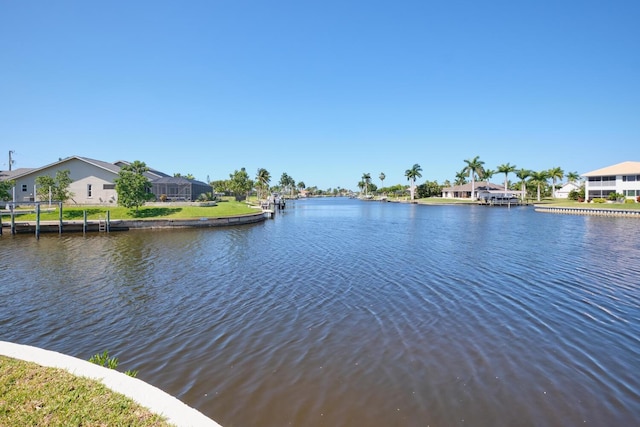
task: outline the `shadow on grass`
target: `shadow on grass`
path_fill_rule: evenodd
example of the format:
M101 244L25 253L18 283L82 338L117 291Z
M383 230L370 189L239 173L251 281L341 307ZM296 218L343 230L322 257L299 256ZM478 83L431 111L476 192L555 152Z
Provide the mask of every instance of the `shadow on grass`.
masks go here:
M63 210L63 218L71 220L78 219L82 219L84 216L84 211L82 210ZM87 215L88 216L104 213L104 210L95 208L93 209L86 209Z
M129 213L135 218L142 218L161 217L165 217L182 211L182 208L166 208L160 207L158 208L148 208L142 209L138 211L132 210Z

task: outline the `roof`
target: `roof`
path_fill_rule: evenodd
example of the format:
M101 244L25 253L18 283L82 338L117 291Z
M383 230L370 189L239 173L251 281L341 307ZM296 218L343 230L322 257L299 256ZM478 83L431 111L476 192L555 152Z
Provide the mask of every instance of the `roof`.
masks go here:
M169 177L171 176L167 174L152 168L151 168L147 165L148 170L145 174L148 178L152 180L156 178ZM114 162L114 165L121 167L125 165L131 165L131 162L126 161L122 160L117 160L119 161Z
M25 175L37 169L33 168L19 168L11 171L0 171L0 181L5 180L9 180L13 179L17 176L20 176Z
M582 174L581 176L585 177L606 176L629 175L636 175L640 174L640 162L627 161L624 162Z
M10 172L11 175L5 178L4 171L0 177L0 179L13 179L20 178L51 167L65 163L71 160L76 159L86 163L88 163L100 168L105 169L117 175L120 169L121 168L113 164L93 159L77 156L72 156L65 158L44 166L36 168L21 168L14 171Z
M472 192L472 183L466 183L466 184L449 187L441 189L444 192L465 192L463 191ZM475 184L474 191L482 191L487 189L487 182L485 181L476 181ZM498 190L504 193L504 186L497 185L489 182L488 187L491 190Z
M111 163L99 160L74 155L57 161L53 163L37 168L20 168L13 171L4 171L0 172L0 180L7 180L20 178L67 162L74 159L90 164L94 166L108 171L118 176L122 166L131 164L130 162L122 161ZM151 180L164 177L169 177L169 175L151 168L144 175Z
M154 184L177 184L181 185L190 184L196 184L208 186L210 185L194 179L190 179L183 177L176 177L166 176L159 178L155 179L151 182Z

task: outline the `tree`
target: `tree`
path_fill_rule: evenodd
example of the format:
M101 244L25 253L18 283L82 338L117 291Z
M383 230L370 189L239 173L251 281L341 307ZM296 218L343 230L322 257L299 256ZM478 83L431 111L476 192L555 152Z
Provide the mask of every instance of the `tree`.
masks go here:
M209 184L213 187L213 191L216 193L225 193L225 194L229 192L229 180L214 180L216 181L211 181Z
M4 201L8 201L12 199L11 190L14 186L15 185L15 181L11 180L6 180L8 181L0 181L0 200Z
M481 176L482 174L484 162L480 160L478 155L472 159L468 159L463 161L468 165L463 169L471 179L472 187L471 194L471 198L475 200L475 180L476 176Z
M70 177L70 170L57 170L54 178L47 175L39 176L35 178L37 197L42 201L47 200L51 194L51 199L62 202L66 202L75 195L69 191L69 186L73 181Z
M508 174L516 171L516 166L509 163L508 163L497 166L497 171L500 173L504 173L505 175L504 185L505 193L508 189Z
M495 170L488 169L484 169L482 173L482 177L485 181L486 183L487 189L489 189L489 181L491 178L496 172Z
M556 179L562 180L564 176L564 170L559 167L555 167L553 168L548 170L547 172L548 178L551 178L553 187L552 188L552 197L555 198L556 196Z
M149 169L144 162L136 160L133 163L125 165L120 169L118 178L115 179L115 188L118 195L118 204L130 209L134 208L137 215L139 208L147 201L151 200L155 197L151 192L151 181L144 175Z
M423 184L419 185L416 187L418 198L436 197L441 196L443 186L436 181L427 181Z
M256 175L256 179L258 190L258 198L261 199L261 191L268 192L270 180L271 178L270 174L267 170L263 168L259 168Z
M382 188L383 186L384 188L384 181L386 177L386 176L382 171L379 175L379 178L381 182L381 190Z
M362 180L364 183L365 197L368 193L368 189L371 182L371 177L370 173L363 173Z
M415 179L422 177L421 173L422 169L420 165L416 163L409 169L405 170L405 175L410 182L410 191L411 201L415 200L414 199L415 187Z
M282 188L283 191L288 191L292 194L290 195L293 196L293 190L295 186L295 180L286 173L282 173L279 183Z
M467 175L464 169L461 171L456 173L455 178L454 184L457 185L462 185L466 184L467 181L466 180Z
M230 174L229 187L230 191L234 193L236 201L240 201L244 198L246 198L253 187L253 182L250 178L244 167L239 170L235 170L234 173Z
M537 201L541 201L541 186L547 185L547 179L549 178L548 171L538 171L540 172L530 171L530 179L529 181L537 187Z
M577 172L573 171L575 172L568 172L566 176L569 182L573 183L578 181L580 180L580 176Z
M525 200L526 188L526 179L530 176L531 172L530 170L524 169L520 169L515 172L517 177L521 180L521 200Z
M297 183L297 187L300 191L305 189L306 187L305 183L302 181L301 181Z

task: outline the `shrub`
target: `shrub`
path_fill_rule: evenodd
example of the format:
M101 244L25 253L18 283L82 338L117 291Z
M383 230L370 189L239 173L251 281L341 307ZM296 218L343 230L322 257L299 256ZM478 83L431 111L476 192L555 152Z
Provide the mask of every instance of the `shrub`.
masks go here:
M637 195L636 202L640 203L640 194L638 197Z
M625 202L627 204L633 203L633 204L637 202L632 199L626 199Z
M596 203L604 203L607 201L603 198L595 198L591 200L593 201L591 202Z
M166 202L167 200L167 195L165 194L161 194L159 198L161 202Z

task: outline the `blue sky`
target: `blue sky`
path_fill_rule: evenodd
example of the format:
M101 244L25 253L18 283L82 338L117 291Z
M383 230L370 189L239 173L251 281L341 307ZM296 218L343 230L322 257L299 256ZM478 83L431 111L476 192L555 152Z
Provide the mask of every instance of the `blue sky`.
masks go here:
M376 185L381 171L386 175L385 185L408 184L403 172L417 162L424 169L418 182L452 180L468 159L478 156L491 169L508 162L525 169L542 170L560 166L565 171L582 173L627 160L640 160L640 1L578 1L454 1L293 1L212 0L204 1L0 1L0 169L7 170L8 150L14 150L15 167L38 167L73 154L108 161L139 160L167 173L191 173L201 180L227 179L233 171L244 166L253 178L258 168L267 168L275 185L283 172L309 186L355 188L363 173L370 173Z

